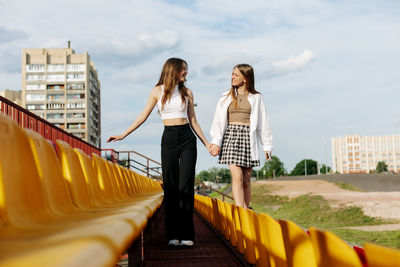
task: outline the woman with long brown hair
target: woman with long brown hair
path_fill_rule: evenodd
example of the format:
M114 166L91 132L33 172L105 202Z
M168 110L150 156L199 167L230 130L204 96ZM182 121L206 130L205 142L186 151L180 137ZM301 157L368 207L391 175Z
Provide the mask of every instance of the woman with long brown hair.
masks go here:
M223 93L217 104L216 110L210 132L212 141L211 155L215 156L219 154L219 163L228 165L231 173L232 183L232 191L235 204L244 208L249 208L251 197L251 189L250 185L252 168L260 165L258 143L261 143L267 160L271 160L272 142L272 135L269 124L269 120L261 93L255 90L254 81L254 70L249 64L237 64L233 70L231 80L231 89Z
M123 134L116 136L111 136L107 142L112 142L123 139L138 128L149 116L156 104L164 124L164 130L161 142L161 152L164 194L166 236L169 241L168 244L174 246L193 246L194 236L193 214L194 202L194 188L195 168L197 156L196 141L195 133L210 152L211 145L205 137L197 121L194 109L194 101L192 91L185 86L186 76L188 73L187 64L184 60L177 58L170 58L165 62L158 82L152 90L146 105L144 109L132 124Z

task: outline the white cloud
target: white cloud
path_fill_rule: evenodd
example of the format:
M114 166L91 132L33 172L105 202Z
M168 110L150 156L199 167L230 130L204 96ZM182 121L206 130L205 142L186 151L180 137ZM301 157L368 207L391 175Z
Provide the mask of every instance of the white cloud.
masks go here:
M288 59L281 61L275 62L274 65L275 69L281 71L296 71L305 67L313 60L314 60L315 56L312 51L306 50L299 55L294 57L289 57Z
M181 35L178 32L167 30L152 35L148 34L141 34L137 37L133 39L120 38L108 39L104 39L97 41L92 50L94 55L96 55L99 60L107 62L112 67L125 67L131 65L140 64L166 51L177 49L182 39Z
M292 56L287 59L275 62L272 65L269 69L264 72L265 75L262 75L262 77L267 78L271 78L273 77L287 75L287 74L300 71L306 68L316 57L315 55L312 51L308 50L304 50L302 53L296 56L292 57Z

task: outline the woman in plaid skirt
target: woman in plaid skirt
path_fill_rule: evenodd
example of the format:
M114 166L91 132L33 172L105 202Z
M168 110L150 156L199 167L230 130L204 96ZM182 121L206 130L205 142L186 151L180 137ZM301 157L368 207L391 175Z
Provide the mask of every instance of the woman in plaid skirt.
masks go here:
M228 164L231 173L232 181L232 191L234 199L236 205L247 209L250 205L251 191L250 183L252 168L260 165L258 142L262 145L266 160L271 160L272 142L272 135L267 114L261 93L255 90L254 83L254 72L252 67L247 64L237 64L233 70L231 80L231 89L223 93L217 104L216 110L210 132L212 139L212 145L210 153L214 156L219 155L218 164Z

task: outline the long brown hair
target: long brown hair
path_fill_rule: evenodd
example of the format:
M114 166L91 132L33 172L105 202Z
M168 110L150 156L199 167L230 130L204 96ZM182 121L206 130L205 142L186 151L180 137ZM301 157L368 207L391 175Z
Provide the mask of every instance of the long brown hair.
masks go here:
M244 77L246 81L246 88L249 93L254 94L259 94L259 92L255 90L255 86L254 71L251 65L244 63L240 64L237 64L233 69L237 68ZM230 91L230 95L232 96L233 102L235 109L239 108L237 104L237 96L238 92L237 91L237 87L236 87L232 85Z
M185 64L187 68L187 62L179 58L169 58L164 64L159 80L156 86L164 85L164 93L161 100L163 110L166 101L170 99L173 91L176 86L177 85L181 96L182 101L186 106L186 97L188 97L187 88L182 81L177 84L177 74L183 70Z

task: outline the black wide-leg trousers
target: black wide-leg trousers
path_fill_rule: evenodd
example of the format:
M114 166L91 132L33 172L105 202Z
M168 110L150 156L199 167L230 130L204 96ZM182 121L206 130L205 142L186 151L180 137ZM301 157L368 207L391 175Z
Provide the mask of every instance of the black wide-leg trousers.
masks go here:
M190 124L171 126L165 126L161 143L161 152L164 194L165 216L165 227L167 240L175 239L182 240L194 240L194 227L193 220L194 198L194 188L195 168L197 156L196 138L189 125Z

